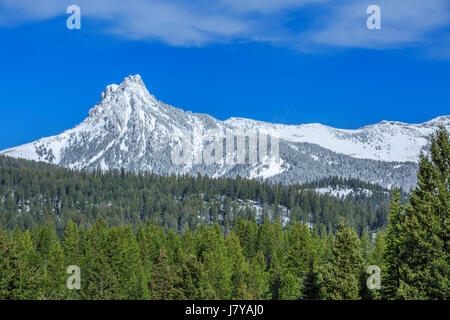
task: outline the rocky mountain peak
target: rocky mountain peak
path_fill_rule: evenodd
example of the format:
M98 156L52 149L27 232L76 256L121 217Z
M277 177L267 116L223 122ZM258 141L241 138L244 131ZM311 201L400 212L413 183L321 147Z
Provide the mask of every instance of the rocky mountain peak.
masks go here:
M157 103L157 99L149 93L140 75L136 74L124 78L124 80L119 84L109 84L101 94L101 101L92 108L89 112L89 118L95 118L107 116L114 118L121 118L128 117L130 113L135 113L138 109L145 113L147 112L148 107L154 107Z

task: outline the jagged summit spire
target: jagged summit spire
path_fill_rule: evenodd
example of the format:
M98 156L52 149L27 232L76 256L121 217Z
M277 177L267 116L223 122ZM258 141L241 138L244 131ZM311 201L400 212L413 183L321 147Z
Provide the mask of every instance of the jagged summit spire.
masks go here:
M144 84L140 75L138 74L134 75L129 75L129 76L124 78L123 83L122 81L121 85L127 85L131 83L142 84L142 85Z
M119 85L115 84L111 84L106 86L105 91L101 92L101 97L102 101L108 97L113 93L117 92L118 91L124 91L128 89L129 89L135 92L141 90L145 91L149 92L148 91L140 75L136 74L137 75L130 75L124 78L122 82Z
M101 94L101 101L94 106L89 112L89 118L106 115L104 114L112 112L120 116L124 116L130 106L136 106L136 101L142 107L154 105L157 101L155 97L149 93L140 75L136 74L137 75L130 75L124 78L120 84L113 84L107 85L105 89ZM130 109L134 110L136 109L132 108Z

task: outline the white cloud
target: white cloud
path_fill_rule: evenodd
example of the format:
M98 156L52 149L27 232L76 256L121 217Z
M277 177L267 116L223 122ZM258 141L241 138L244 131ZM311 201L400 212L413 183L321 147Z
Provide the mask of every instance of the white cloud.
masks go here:
M11 26L26 22L36 22L66 15L67 5L74 4L81 6L82 16L106 21L105 32L113 33L129 39L144 40L159 40L168 44L178 46L201 46L213 43L236 40L261 41L292 47L307 51L335 47L350 47L379 49L418 46L439 47L440 32L450 25L450 0L189 0L110 0L106 1L96 0L0 0L0 25ZM366 9L371 3L381 6L381 20L382 30L367 30L366 25ZM294 30L292 25L301 26Z
M81 7L82 17L87 17L101 19L107 21L108 27L105 31L119 34L125 38L138 39L157 39L172 45L200 45L216 41L229 37L236 37L243 33L249 32L251 21L227 14L216 12L207 7L206 2L200 0L189 2L162 0L130 0L126 1L120 0L97 1L91 0L79 0L75 3ZM0 0L1 17L0 24L9 26L25 22L45 20L66 14L67 5L74 4L74 0Z
M358 1L343 1L332 9L332 13L322 21L322 27L309 33L309 38L314 41L328 45L338 46L381 49L385 48L400 47L428 42L432 36L433 32L450 24L450 0L389 0L385 1L367 0ZM381 30L367 30L366 23L367 15L362 15L370 4L377 4L381 9Z
M307 5L325 3L331 0L223 0L222 2L224 6L227 6L237 12L257 12L262 13L269 14L283 10L290 10L300 8Z

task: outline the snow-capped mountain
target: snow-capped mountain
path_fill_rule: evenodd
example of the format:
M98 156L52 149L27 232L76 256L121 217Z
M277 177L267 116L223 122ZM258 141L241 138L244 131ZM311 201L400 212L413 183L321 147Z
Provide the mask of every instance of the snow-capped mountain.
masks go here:
M430 135L437 129L440 124L450 128L450 116L442 116L421 124L410 124L393 121L383 121L377 124L366 126L356 130L352 130L338 129L320 124L313 124L291 125L275 124L247 119L237 118L230 118L224 122L235 127L251 129L260 131L270 135L276 134L281 138L293 142L306 142L316 144L324 148L356 158L386 161L407 162L407 161L418 162L418 156L421 150L426 151L426 145L428 144Z
M9 156L47 162L75 169L87 168L104 170L118 168L136 171L150 171L161 174L180 173L194 174L201 173L213 176L267 178L275 182L290 183L299 183L329 176L355 178L389 187L395 185L407 189L415 185L418 155L421 150L427 151L430 134L442 124L450 129L450 116L443 116L421 124L412 124L385 121L355 130L337 129L319 124L290 125L276 124L240 118L231 118L223 122L205 114L196 114L169 106L159 101L149 93L140 76L128 76L120 85L110 84L101 95L101 101L89 111L89 116L79 125L56 136L43 138L31 143L5 150L0 153ZM212 165L193 161L175 165L172 160L173 150L181 144L187 131L191 137L193 150L204 148L207 143L203 137L206 131L216 129L224 138L227 130L252 130L260 133L279 137L279 162L271 158L263 159L254 164L237 164L220 161Z

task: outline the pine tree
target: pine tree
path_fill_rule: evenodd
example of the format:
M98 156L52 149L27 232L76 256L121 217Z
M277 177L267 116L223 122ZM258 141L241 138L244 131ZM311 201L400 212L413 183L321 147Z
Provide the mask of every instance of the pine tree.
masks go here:
M201 261L205 267L209 281L214 289L218 299L231 299L233 291L233 285L231 277L232 275L232 263L226 252L225 242L220 227L217 223L211 228L203 228L201 232L200 249L200 253Z
M400 200L400 194L398 189L395 189L392 195L390 208L391 212L389 218L389 222L386 233L386 249L384 254L385 266L382 273L382 296L386 299L393 299L397 296L397 292L400 286L401 268L401 262L404 258L404 254L401 250L402 243L404 243L404 227L405 215L403 206Z
M179 277L180 298L181 297L194 300L206 300L216 299L215 293L211 285L207 280L207 275L202 264L200 263L195 255L191 253L186 253L181 250L183 249L178 249L175 261L176 273Z
M370 255L369 265L375 265L380 267L381 277L381 287L382 289L384 284L383 277L386 273L386 263L384 257L386 249L386 243L385 232L380 230L376 234L373 247L374 247ZM369 296L365 298L374 300L378 300L382 298L382 290L377 289L373 289L368 292ZM367 273L363 276L363 281L367 281ZM364 286L364 290L368 287Z
M314 271L314 261L315 260L311 259L309 265L309 269L308 273L307 273L303 283L302 294L302 299L309 300L319 300L323 298L322 290L322 286L319 280L319 273Z
M62 244L62 248L65 254L66 260L65 262L67 266L72 265L78 265L81 263L80 260L80 237L78 229L75 223L71 221L69 221L63 237Z
M157 264L154 266L153 275L151 281L151 288L150 292L153 300L171 300L180 298L180 291L177 287L178 279L174 267L169 264L167 255L164 249L161 249Z
M117 279L113 288L114 294L114 299L140 299L142 296L142 287L143 275L141 261L139 253L139 248L135 237L133 234L131 226L129 225L125 227L120 226L111 228L109 228L106 252L107 252L109 265L110 265L114 274L114 278Z
M288 249L286 253L286 257L284 263L284 268L298 279L300 284L302 277L307 273L310 259L312 259L314 254L312 244L312 239L307 226L303 224L298 222L294 222L291 226L288 235Z
M376 233L373 247L374 247L371 253L370 258L370 264L374 265L378 265L381 268L385 267L386 261L385 263L384 257L386 249L386 234L384 230L380 230Z
M301 295L301 285L299 282L297 277L290 272L289 271L285 271L285 272L281 274L281 283L279 291L279 296L281 300L296 300L300 299Z
M99 218L84 236L82 240L83 242L83 262L81 266L79 266L81 270L81 294L83 299L100 299L105 300L114 298L114 291L117 286L118 280L110 263L108 248L108 229L104 220Z
M430 158L420 155L417 187L411 192L410 203L406 206L404 221L401 225L402 237L399 244L402 251L400 258L401 271L399 289L397 293L398 297L409 299L440 299L445 300L449 298L450 288L449 248L450 240L450 226L448 222L450 217L450 154L449 135L445 128L441 127L431 138Z
M325 266L322 271L322 280L325 298L335 300L353 300L360 299L360 282L363 271L363 261L360 246L360 242L354 230L347 227L341 221L340 229L337 233L334 243L333 252L333 261Z
M269 276L270 294L273 300L277 300L281 299L280 288L281 290L282 284L282 271L280 259L277 252L276 251L272 258L271 265L269 271Z
M226 240L226 246L228 258L230 262L231 266L231 279L232 291L231 298L241 300L247 300L251 298L247 285L249 269L248 263L244 257L242 247L240 246L239 239L233 231Z
M70 220L63 234L61 247L63 251L64 257L64 265L66 269L69 266L74 265L80 267L82 266L82 262L81 241L80 233L75 223ZM70 290L67 298L72 300L80 298L80 290ZM65 275L68 277L68 274Z
M266 271L267 267L262 251L258 251L251 264L248 277L249 289L252 299L260 300L263 299L270 299L271 297L269 291L269 275Z
M33 299L39 298L39 285L41 273L39 271L39 267L37 263L36 255L31 237L28 231L23 233L19 230L15 230L13 236L8 240L6 233L0 234L0 299L10 299L14 300Z
M64 263L65 258L62 249L57 241L51 248L49 254L48 263L46 267L45 273L41 282L41 287L43 291L42 298L52 300L65 299L69 293L66 283L66 281L69 275L66 273L66 269Z
M301 295L302 281L308 271L309 262L313 257L314 253L312 245L312 239L307 226L299 222L294 222L289 231L287 240L288 250L287 250L283 265L283 273L281 291L284 293L281 295L289 299L298 299Z

